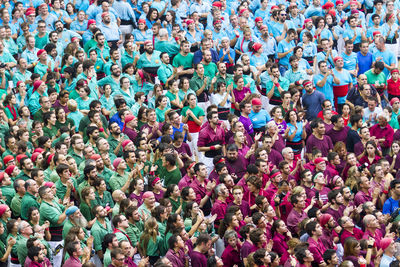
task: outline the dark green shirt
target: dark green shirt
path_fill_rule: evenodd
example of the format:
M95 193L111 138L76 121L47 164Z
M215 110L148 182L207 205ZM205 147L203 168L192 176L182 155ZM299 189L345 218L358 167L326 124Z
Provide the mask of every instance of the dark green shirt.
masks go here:
M27 191L22 199L21 206L21 215L22 219L27 220L28 218L28 211L30 207L37 207L38 209L40 208L40 204L37 202L37 198L28 192Z

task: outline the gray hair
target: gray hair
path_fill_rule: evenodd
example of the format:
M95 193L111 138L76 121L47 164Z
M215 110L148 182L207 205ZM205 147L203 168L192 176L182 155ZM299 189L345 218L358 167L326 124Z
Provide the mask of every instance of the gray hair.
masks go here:
M168 32L167 29L163 28L159 30L159 36L162 37L168 36Z
M225 242L228 242L229 239L234 237L237 238L237 233L233 230L227 230L224 235L224 238Z
M282 151L282 155L286 154L293 151L293 149L289 147L285 147Z

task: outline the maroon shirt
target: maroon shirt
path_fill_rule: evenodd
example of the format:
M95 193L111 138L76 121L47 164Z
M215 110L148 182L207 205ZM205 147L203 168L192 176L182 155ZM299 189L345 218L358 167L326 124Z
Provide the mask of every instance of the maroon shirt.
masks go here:
M138 135L138 133L133 129L126 127L123 129L123 133L127 135L132 142L135 142Z
M195 251L192 251L191 256L190 254L192 267L207 267L207 257L203 254L199 252Z
M355 206L357 206L358 207L359 205L364 203L368 201L372 201L372 196L368 194L368 195L361 191L358 191L354 198L354 202Z
M241 266L239 265L241 264L240 251L241 247L239 243L237 243L237 250L233 248L230 244L228 244L222 254L221 258L224 264L224 267L232 267L235 265Z
M326 133L331 139L333 143L336 143L340 141L345 142L346 142L347 136L348 130L349 132L350 127L346 126L345 127L338 131L333 128L331 130L327 131L326 132Z
M286 242L290 239L288 237L276 232L274 235L273 240L273 246L272 250L281 256L280 263L281 264L283 265L288 258L289 256L288 250L289 248Z
M327 157L329 152L329 150L333 150L333 144L331 138L328 136L324 135L322 140L319 139L315 137L316 136L312 134L307 140L306 143L306 151L311 154L314 147L318 148L322 153L323 158L324 157Z
M351 236L352 237L356 238L357 240L361 240L363 238L364 232L361 230L355 227L354 227L352 231L354 232L352 233L344 228L343 232L341 233L340 240L340 241L343 245L347 238Z
M235 175L239 178L237 179L241 179L246 172L248 163L246 159L242 155L238 154L238 156L236 160L234 161L230 161L227 157L225 163L227 167L229 174L237 174Z
M298 224L303 220L308 217L307 212L306 214L303 210L301 213L299 213L294 209L293 208L289 214L287 221L287 226L291 233L298 233Z
M216 222L222 219L224 219L227 208L227 203L222 201L218 199L214 202L214 204L212 208L211 213L212 215L217 214L216 221Z
M307 241L309 244L309 250L313 255L315 262L319 263L323 262L323 255L326 250L326 249L321 240L322 239L318 239L318 241L315 241L313 238L309 237Z
M283 159L283 157L280 152L279 152L273 148L272 148L270 153L266 152L268 153L268 160L271 162L276 166L280 165L279 164Z
M218 143L224 146L225 142L225 133L222 127L221 126L217 126L215 130L211 128L210 124L208 126L200 130L197 145L199 147L208 147L210 143Z

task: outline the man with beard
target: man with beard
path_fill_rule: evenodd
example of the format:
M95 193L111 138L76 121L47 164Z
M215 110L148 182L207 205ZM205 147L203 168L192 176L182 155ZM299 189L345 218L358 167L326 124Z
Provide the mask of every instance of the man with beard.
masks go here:
M344 199L340 191L341 190L336 189L331 191L328 194L328 198L330 205L328 209L327 208L326 213L331 215L336 222L338 222L340 218L344 215L344 211L347 207L342 204L344 203Z
M190 45L188 41L182 41L180 47L180 51L174 58L172 63L173 67L177 68L181 67L184 71L180 71L181 75L185 75L186 77L191 78L194 72L193 63L193 59L194 55L190 51Z
M44 48L48 55L50 61L52 65L59 66L61 65L61 57L57 56L59 55L56 44L52 43L47 43ZM57 75L56 78L58 79L57 71L53 74ZM58 35L53 32L54 33L53 36L57 36ZM59 69L55 68L55 71Z
M201 62L204 56L204 52L206 51L210 51L212 59L212 62L216 63L219 61L219 57L217 51L211 48L212 44L210 39L206 38L203 38L201 41L201 48L194 53L193 62L195 65Z
M85 233L85 237L87 237L88 233L86 229L87 225L88 224L86 219L82 214L78 208L79 207L73 206L69 208L68 208L66 212L68 219L65 223L63 228L62 235L62 236L64 240L72 227L77 226L81 228Z
M89 138L86 144L92 146L94 148L96 148L96 141L98 140L99 136L99 131L98 127L94 126L88 126L86 132L86 134Z
M319 222L322 228L322 236L319 238L326 249L334 249L335 247L335 243L340 239L336 236L334 237L333 231L334 227L335 229L336 223L332 215L328 214L322 214L319 219Z
M63 267L81 267L82 265L80 258L81 258L84 263L88 258L89 257L90 259L90 253L89 255L85 254L79 242L80 241L74 241L72 242L67 244L65 249L70 257L64 262ZM29 256L29 252L28 250L28 254Z
M313 132L311 136L307 139L306 146L307 157L311 160L313 159L312 156L312 149L316 148L320 150L322 154L323 157L327 157L328 153L332 151L333 149L333 144L330 138L330 137L325 135L325 127L324 123L321 118L316 118L316 119L312 121L310 125Z
M124 140L128 140L129 139L126 135L121 133L121 129L117 122L112 122L109 126L110 135L108 139L107 140L109 144L110 148L110 152L111 152L118 157L121 157L123 152L122 143Z
M39 49L43 49L46 44L48 41L48 33L46 29L46 23L43 21L39 21L38 24L38 28L37 26L38 32L34 35L35 37L35 47L37 47Z
M85 53L86 53L94 46L96 46L96 40L95 34L101 32L99 28L97 28L96 20L90 19L87 23L87 30L82 34L84 49Z
M68 30L64 28L64 25L61 20L59 20L54 23L55 29L58 35L58 40L62 43L64 48L70 43L72 38L75 37L76 37L81 40L82 39L81 35L71 30Z
M304 219L308 217L308 216L304 209L305 207L305 199L302 195L298 194L294 194L290 196L290 202L292 203L293 207L293 208L289 214L287 220L287 226L291 233L298 233L299 228L298 227L299 223ZM310 208L313 206L311 203Z
M110 221L107 217L108 214L106 209L99 205L98 205L92 208L93 212L94 211L96 219L91 229L91 234L94 238L94 248L97 254L100 259L103 259L102 242L106 234L111 233L113 232Z
M334 74L332 70L328 68L327 62L325 61L321 61L318 63L318 67L320 71L320 73L315 75L313 81L315 87L316 85L316 90L324 94L326 99L333 103L334 99L332 90L332 88L334 80L336 84L339 84L340 82Z
M120 51L116 48L112 48L110 51L110 59L104 66L104 71L106 76L112 75L111 74L111 67L114 65L122 66L119 64L120 58Z
M77 193L76 189L77 187L76 182L71 178L71 174L69 170L69 166L65 164L59 164L56 168L57 173L59 177L59 179L55 182L56 188L56 194L59 199L64 203L65 202L69 202L74 199L79 199ZM73 197L72 199L70 198Z
M171 80L180 75L180 72L184 69L181 67L179 67L175 69L173 67L170 63L170 57L167 52L162 52L160 55L161 62L162 62L160 66L157 71L157 75L159 80L165 85Z
M226 149L226 160L225 162L227 166L227 168L230 174L236 174L238 180L240 180L246 172L247 161L244 156L238 153L238 148L236 144L229 144Z
M162 53L156 50L155 52L154 49L153 44L151 40L147 40L144 44L144 48L145 52L144 53L140 55L139 59L138 59L136 67L139 69L142 69L148 73L156 75L158 69L161 64L160 55Z
M144 229L144 223L141 219L140 215L138 211L138 207L136 206L131 205L125 210L125 214L128 220L129 226L126 230L126 233L128 236L132 245L134 246L137 244Z
M213 29L214 27L213 34L213 41L217 42L216 43L216 44L220 44L222 38L229 38L227 32L224 30L222 30L222 21L221 19L217 19L213 21Z
M207 113L207 119L209 123L207 126L200 130L199 136L197 144L198 148L198 151L206 153L203 161L209 170L208 173L212 172L213 164L213 158L216 156L225 154L225 133L223 129L219 124L218 113L214 111Z
M31 262L28 266L30 267L41 266L45 258L45 255L41 247L36 246L32 246L28 248L27 255ZM76 265L66 265L68 266L72 266L76 267Z
M344 120L341 115L334 115L331 117L331 121L333 125L333 128L328 131L327 134L331 139L333 143L336 143L340 141L345 142L346 142L348 132L350 128L350 127L344 124Z
M99 154L94 154L89 158L96 161L96 165L97 173L98 178L102 178L106 183L107 187L107 189L110 189L109 182L109 178L113 175L113 171L112 171L104 165L104 161L103 160Z
M269 104L272 105L277 105L277 106L282 104L282 101L280 95L283 91L288 91L289 87L289 82L285 77L281 76L279 67L277 64L273 64L270 68L270 71L272 75L270 80L266 83L266 95L269 100L270 100Z
M84 147L84 143L82 137L79 135L74 135L71 139L72 152L69 154L75 161L78 167L84 160L84 156L83 153Z
M218 62L217 65L218 71L216 76L216 80L213 84L213 87L215 91L217 87L217 86L220 82L224 82L226 84L229 82L227 81L233 80L233 75L227 73L227 68L225 63L223 62Z
M116 22L112 22L111 20L111 16L109 12L104 12L101 14L102 22L99 26L99 28L104 35L107 41L110 48L118 48L119 45L122 44L122 34Z
M31 173L34 167L34 166L31 159L27 157L25 157L20 160L20 165L22 172L14 179L22 179L25 181L26 181L31 178Z
M200 62L203 64L204 68L204 75L208 77L212 80L215 76L218 71L216 64L213 61L212 63L212 58L210 50L207 50L203 52L203 60Z
M106 84L110 84L111 87L113 92L118 92L120 89L121 69L117 64L113 63L110 68L111 74L111 75L105 77L98 81L98 85L100 86L104 86Z
M302 88L302 84L305 79L307 79L307 74L305 70L303 70L299 69L299 59L297 56L293 55L289 57L289 63L291 67L285 74L285 78L289 80L290 85L289 86L290 90L292 88L296 88L297 90L301 90ZM285 114L282 115L285 116Z

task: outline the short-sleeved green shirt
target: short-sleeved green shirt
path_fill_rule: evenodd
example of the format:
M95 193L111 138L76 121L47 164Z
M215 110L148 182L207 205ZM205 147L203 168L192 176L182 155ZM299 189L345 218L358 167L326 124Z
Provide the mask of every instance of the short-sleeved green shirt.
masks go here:
M122 176L116 172L115 172L113 176L110 179L110 186L112 189L112 191L119 190L124 186L127 181L129 177L129 175L130 174L126 173Z
M144 225L143 221L140 221L133 224L129 222L129 226L126 231L126 232L130 239L132 244L132 246L136 246L144 229Z
M157 121L160 122L164 122L165 120L165 114L167 110L168 112L168 108L166 106L163 110L158 107L155 110L157 118Z
M102 242L103 240L105 235L113 232L110 221L109 222L108 218L105 218L106 228L104 228L104 226L96 220L91 229L91 234L94 238L94 247L95 251L99 251L102 250Z
M64 206L54 201L50 204L44 201L42 201L42 202L39 209L41 215L40 220L42 225L47 219L50 223L50 227L59 227L64 225L64 221L59 224L57 222L59 219L60 215L64 212L65 208Z
M189 55L184 56L180 53L179 53L174 57L173 62L172 66L177 67L183 66L184 69L189 69L193 67L193 60L194 54L192 53L187 54Z
M92 201L92 206L100 205L103 207L110 206L108 207L113 208L114 206L114 201L113 201L111 193L109 191L105 191L103 194L103 196L101 199L97 191L95 193L96 197L95 200Z
M26 192L21 202L21 215L22 219L27 220L28 218L28 211L30 207L35 207L40 208L40 204L38 203L37 198L28 192Z
M198 119L201 116L205 116L204 110L198 106L196 106L196 107L192 109L192 108L189 107L191 106L187 106L182 109L182 116L187 116L187 110L189 110L189 108ZM188 118L189 121L193 121L193 118L191 117Z
M21 265L22 266L24 266L25 260L27 256L28 250L27 246L26 245L28 238L25 237L21 235L19 235L17 239L17 241L15 245L17 249L17 253L19 262Z

